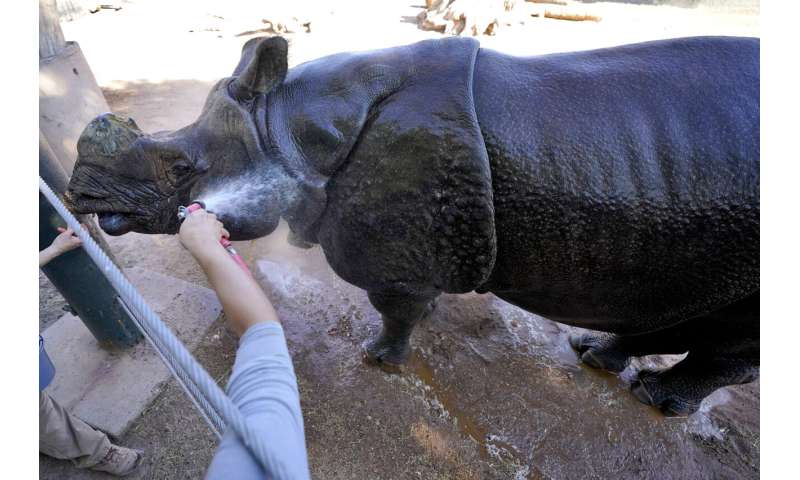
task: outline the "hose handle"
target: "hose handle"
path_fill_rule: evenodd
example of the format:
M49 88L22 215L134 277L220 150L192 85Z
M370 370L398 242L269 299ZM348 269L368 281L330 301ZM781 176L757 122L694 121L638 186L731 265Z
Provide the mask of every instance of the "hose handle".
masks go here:
M227 238L223 237L219 241L223 247L231 256L233 261L252 277L252 273L242 257L235 249L231 241ZM183 220L196 211L201 209L205 209L205 205L202 202L196 201L185 207L179 207L178 216L179 219Z

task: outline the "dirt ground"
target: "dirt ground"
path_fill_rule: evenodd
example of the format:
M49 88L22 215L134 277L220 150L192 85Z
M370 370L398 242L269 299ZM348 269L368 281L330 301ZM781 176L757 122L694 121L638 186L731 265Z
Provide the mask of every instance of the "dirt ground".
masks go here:
M284 226L270 237L237 245L274 303L284 323L299 380L312 476L323 479L400 479L721 478L757 478L759 473L759 383L722 389L707 399L699 412L686 419L668 419L636 401L626 389L632 368L617 377L583 367L565 340L570 329L518 309L490 295L445 295L433 313L414 333L412 361L403 374L391 375L361 363L359 346L378 331L381 321L362 291L340 280L328 267L320 249L300 250L286 244ZM260 20L272 15L242 1L220 2L124 2L120 12L106 11L63 24L66 38L79 41L114 113L132 116L145 131L179 128L195 119L214 80L232 71L242 44L250 35L237 35L264 27ZM585 6L604 20L592 24L547 20L502 29L495 37L480 37L483 46L517 54L536 54L676 36L707 34L759 35L757 2L734 2L734 7L703 6L691 8L594 2ZM440 35L418 29L412 20L420 9L407 1L298 3L291 8L311 18L311 33L289 34L292 65L332 52L396 45ZM170 479L203 477L216 441L178 386L171 381L119 443L146 450L144 468L132 478ZM173 237L130 234L108 241L122 265L142 267L206 286L202 273ZM233 361L237 341L219 318L194 354L223 386ZM102 478L106 475L75 471L70 464L41 456L40 478ZM43 277L40 283L40 317L45 328L66 306ZM669 360L651 357L641 362L657 366Z

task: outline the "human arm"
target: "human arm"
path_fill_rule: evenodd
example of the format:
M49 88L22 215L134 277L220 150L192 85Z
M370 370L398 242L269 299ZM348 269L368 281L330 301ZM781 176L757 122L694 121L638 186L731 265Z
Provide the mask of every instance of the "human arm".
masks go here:
M73 230L69 228L63 228L59 227L58 230L60 233L49 246L39 252L39 267L41 268L55 258L64 253L80 246L82 242L81 242L80 238L75 235Z
M264 322L278 322L278 318L270 301L253 278L231 259L230 255L218 241L223 237L227 237L228 233L214 215L203 210L197 210L188 216L181 226L179 233L181 242L200 264L219 299L231 328L241 337L252 325Z
M265 294L251 276L237 265L218 241L228 234L215 216L199 209L185 219L179 234L182 243L198 261L216 291L231 326L241 337L232 374L227 387L228 396L240 410L250 428L266 447L267 465L261 465L232 430L226 431L207 472L206 479L308 479L309 475L302 417L297 382L281 325L277 321L277 316Z
M206 474L206 480L235 478L243 480L268 478L297 480L310 478L304 434L304 426L296 378L281 325L274 322L263 322L249 329L241 339L232 374L227 386L227 394L245 417L245 422L266 447L267 464L262 467L234 432L229 429L225 432Z

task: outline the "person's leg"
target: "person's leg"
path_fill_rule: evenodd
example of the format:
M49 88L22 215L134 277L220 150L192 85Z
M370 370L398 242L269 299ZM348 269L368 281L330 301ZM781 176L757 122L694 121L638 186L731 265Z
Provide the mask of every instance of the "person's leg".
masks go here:
M40 416L39 421L40 431L39 435L40 447L40 452L52 457L60 459L67 459L80 468L89 468L103 460L111 447L111 442L106 434L93 428L85 422L71 414L49 396L46 392L42 391L40 395Z
M40 394L40 452L55 458L69 460L77 467L106 472L120 476L128 475L137 469L142 457L142 452L112 444L108 436L67 411L43 390Z

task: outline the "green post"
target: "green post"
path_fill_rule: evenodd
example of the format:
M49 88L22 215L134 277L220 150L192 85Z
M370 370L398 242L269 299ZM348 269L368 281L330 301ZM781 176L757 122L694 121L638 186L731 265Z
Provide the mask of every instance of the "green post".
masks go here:
M80 318L101 345L105 347L128 347L136 344L143 337L118 299L116 292L97 266L81 247L65 253L54 259L42 268L43 272ZM41 176L55 192L62 194L67 184L67 179L63 169L56 159L46 140L40 135L39 167ZM39 192L39 250L46 248L58 234L57 227L66 227L64 221L43 195Z

